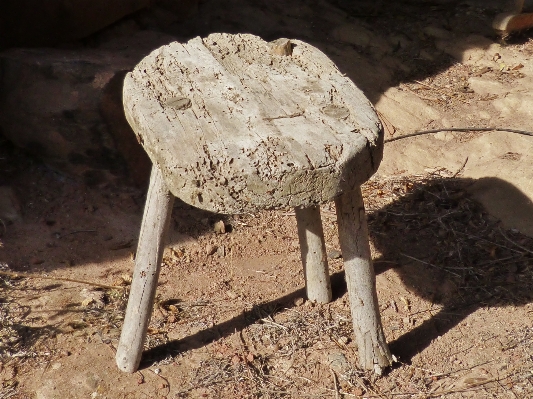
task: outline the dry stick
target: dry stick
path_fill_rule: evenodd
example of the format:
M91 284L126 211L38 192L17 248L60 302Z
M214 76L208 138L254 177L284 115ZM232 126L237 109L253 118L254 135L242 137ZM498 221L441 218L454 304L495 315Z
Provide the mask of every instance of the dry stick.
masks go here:
M515 249L499 244L481 237L474 235L457 231L454 232L471 238L472 238L487 242L491 244L508 250L519 254L523 255L525 254Z
M531 254L533 254L533 251L532 251L517 243L513 241L503 232L501 228L498 228L499 231L504 238L511 243L521 249Z
M469 157L467 156L465 160L459 169L453 174L452 178L456 178L464 169L468 161Z
M43 276L34 274L8 272L0 271L0 275L16 278L21 278L19 277L28 278L41 279L62 281L78 283L95 286L97 287L109 289L115 289L124 290L125 287L116 286L112 286L91 282L80 280L67 278Z
M335 398L338 399L340 398L340 394L339 394L337 378L335 372L331 369L330 369L333 379L333 386L335 394Z
M462 277L458 274L453 272L442 267L439 267L433 264L411 256L403 253L400 253L401 255L411 259L427 265L435 268L441 270L445 271L458 277Z
M391 132L390 134L391 136L395 134L396 133L396 129L395 127L383 114L378 111L376 111L385 128L388 130L387 125L387 124L391 126ZM383 123L384 122L386 123Z
M499 128L494 127L486 128L466 127L468 128L442 128L424 131L420 131L405 135L385 140L384 143L387 143L411 137L447 131L456 132L468 132L472 131L485 132L492 131L503 132L507 132L519 134L529 136L533 136L533 132L522 130L513 129Z
M138 370L137 372L140 376L140 377L137 382L138 384L142 384L146 381L145 380L144 376L142 372Z
M155 371L151 369L149 369L150 371L158 377L162 379L166 383L167 391L166 395L161 395L165 397L169 395L170 393L170 384L167 378L164 377Z

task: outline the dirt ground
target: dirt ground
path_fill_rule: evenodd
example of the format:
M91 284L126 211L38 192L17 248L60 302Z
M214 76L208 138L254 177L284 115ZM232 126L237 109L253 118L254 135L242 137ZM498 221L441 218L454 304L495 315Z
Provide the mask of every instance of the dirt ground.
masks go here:
M21 217L10 223L5 216L0 227L0 398L310 398L533 398L533 137L515 132L446 131L387 142L381 169L363 188L368 214L381 314L386 337L398 362L381 378L358 369L333 203L321 207L334 293L334 301L323 306L305 300L302 270L293 209L233 216L205 213L176 200L170 243L165 252L157 298L140 371L131 375L118 372L114 359L131 277L145 191L129 187L86 188L78 179L54 171L0 138L0 206ZM376 104L389 140L420 130L448 128L497 128L533 131L533 37L527 31L502 43L491 33L491 20L502 9L499 1L336 1L201 1L198 12L186 21L162 23L157 11L141 13L111 28L109 32L130 34L120 25L161 30L181 40L218 31L255 33L268 40L289 36L310 42L326 53ZM227 232L215 233L215 223L223 221ZM9 277L10 272L29 273L31 278Z

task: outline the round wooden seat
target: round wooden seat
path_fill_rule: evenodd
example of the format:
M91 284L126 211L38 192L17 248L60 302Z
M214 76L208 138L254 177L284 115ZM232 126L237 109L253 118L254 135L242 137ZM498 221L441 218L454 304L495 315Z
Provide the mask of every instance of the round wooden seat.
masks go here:
M196 38L185 44L175 42L156 50L144 59L125 80L123 101L127 118L154 164L159 167L171 192L184 201L196 207L219 213L238 213L258 210L312 205L330 201L346 190L351 190L367 180L377 170L382 154L382 128L373 108L362 92L318 49L298 40L267 43L253 35L213 34L204 39Z
M125 78L123 96L126 117L153 162L152 172L139 240L130 294L116 359L120 369L133 373L139 365L156 290L166 234L169 225L174 197L205 210L221 213L241 213L260 209L295 208L307 295L310 300L328 303L332 296L319 204L335 199L339 233L360 364L379 373L393 361L381 325L362 196L359 186L375 172L381 160L383 141L382 127L372 106L359 89L319 50L301 41L281 39L270 44L253 35L212 34L205 39L195 38L184 44L175 42L156 50L146 57Z

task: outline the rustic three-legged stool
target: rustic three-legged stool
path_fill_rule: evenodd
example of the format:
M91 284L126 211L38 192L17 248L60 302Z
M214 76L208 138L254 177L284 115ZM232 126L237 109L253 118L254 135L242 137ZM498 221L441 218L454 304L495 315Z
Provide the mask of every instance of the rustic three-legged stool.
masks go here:
M334 200L337 208L339 235L361 367L379 372L392 361L381 326L363 202L360 187L377 169L382 156L383 134L381 125L372 106L359 89L319 50L301 41L282 39L268 43L253 35L213 34L204 39L196 38L185 44L175 42L152 52L125 78L123 98L127 119L153 162L153 167L144 213L129 301L116 358L119 369L133 373L139 365L151 313L174 196L196 207L209 211L228 214L295 207L308 300L328 303L332 298L319 204Z

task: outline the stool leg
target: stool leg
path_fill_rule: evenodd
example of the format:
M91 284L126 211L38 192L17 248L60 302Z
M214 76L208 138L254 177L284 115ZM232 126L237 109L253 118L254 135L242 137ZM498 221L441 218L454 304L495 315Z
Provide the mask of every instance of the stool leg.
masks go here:
M164 181L163 176L158 167L154 165L152 169L149 187L138 244L132 284L119 344L117 349L116 360L118 367L123 371L131 373L136 371L140 363L144 343L152 311L160 269L166 236L170 222L174 197L169 191Z
M392 356L386 342L381 323L375 281L375 275L371 259L367 224L363 200L359 186L355 191L344 193L334 201L336 205L339 234L339 239L344 261L345 272L356 341L358 347L360 367L367 370L373 370L380 376L384 367L392 365Z
M319 206L312 206L305 208L295 208L301 254L303 264L307 296L309 300L324 303L331 302L332 295L328 265L324 237Z

